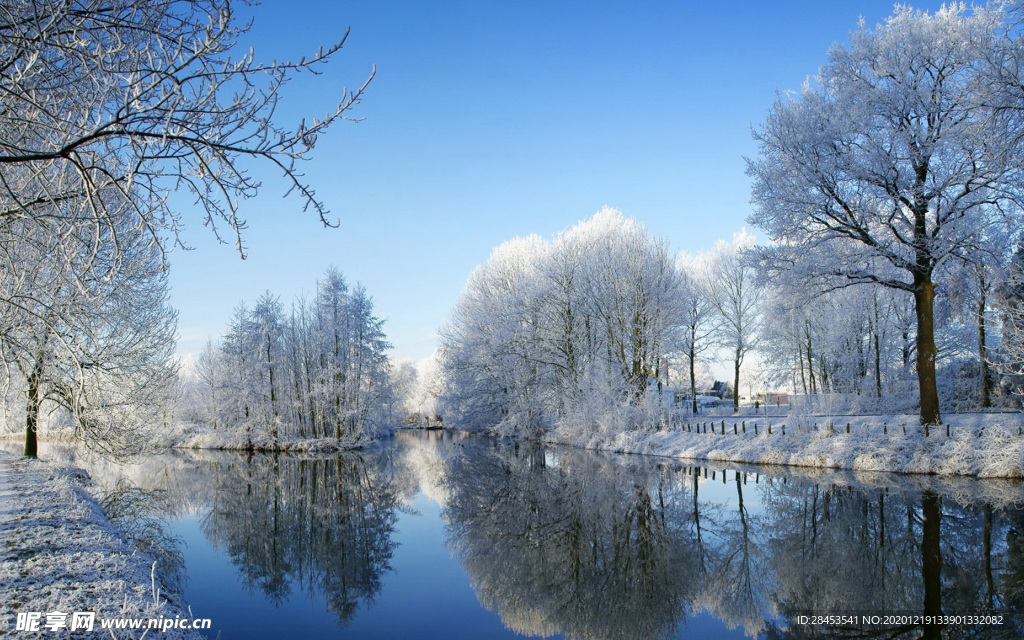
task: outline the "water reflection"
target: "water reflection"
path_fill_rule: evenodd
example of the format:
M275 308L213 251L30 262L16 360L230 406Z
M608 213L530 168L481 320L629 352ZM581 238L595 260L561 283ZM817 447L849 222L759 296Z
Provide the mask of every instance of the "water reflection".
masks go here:
M479 604L498 615L506 628L526 636L640 640L708 634L707 620L752 638L1024 638L1020 613L1024 601L1024 491L1018 482L738 467L696 467L665 459L607 454L528 443L424 434L404 436L378 450L316 459L217 452L165 455L133 468L116 470L100 460L79 459L99 481L114 486L116 477L127 476L137 487L162 490L156 507L166 519L197 515L205 540L229 556L246 589L281 607L298 598L326 603L332 628L354 624L360 610L371 617L376 602L392 585L419 580L413 571L442 572L440 565L393 567L397 545L418 542L396 525L401 514L417 517L405 506L424 495L440 504L447 546L469 580ZM827 614L927 614L1004 616L1002 626L921 624L811 626L796 624L801 616ZM451 606L455 595L418 589L411 600L389 605L422 617ZM472 611L444 615L439 638L453 633ZM368 624L385 637L395 614L381 613ZM190 581L214 580L199 566L189 566Z
M327 459L297 459L278 456L246 456L215 463L212 505L202 520L202 530L211 542L225 549L251 589L260 589L274 604L287 600L296 586L308 594L325 593L328 606L342 624L350 619L360 604L369 607L380 590L382 575L390 570L390 562L395 544L392 540L399 498L392 484L360 454L349 454Z
M690 543L691 513L674 499L678 496L644 474L633 473L602 458L581 464L581 456L567 455L549 458L538 444L514 446L477 447L475 453L453 458L446 469L450 496L444 512L450 528L449 542L462 562L483 605L498 612L507 626L523 634L547 636L561 631L570 637L603 638L654 638L672 634L681 621L685 603L694 598L701 576L700 548Z
M1016 505L1022 496L1018 483L988 483L889 476L859 479L851 474L757 476L753 472L698 469L668 464L652 464L649 459L510 443L486 443L446 460L448 539L486 607L499 613L507 626L527 635L547 636L559 631L573 638L658 638L685 634L687 619L705 612L752 637L791 638L821 637L898 638L1022 637L1020 618L1024 516ZM801 615L842 613L962 615L1004 614L1003 626L919 624L802 626L793 623Z
M102 492L99 501L109 518L136 548L152 557L156 563L156 571L160 575L165 597L178 599L185 580L185 568L180 539L172 533L167 517L174 510L165 490L156 489L142 489L123 477L119 477L112 487Z

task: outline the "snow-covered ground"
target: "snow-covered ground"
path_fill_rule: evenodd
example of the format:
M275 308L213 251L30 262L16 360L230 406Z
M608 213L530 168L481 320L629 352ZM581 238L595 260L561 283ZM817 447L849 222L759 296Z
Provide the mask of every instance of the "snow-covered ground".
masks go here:
M705 460L894 472L991 477L1024 477L1024 413L977 413L948 415L942 426L930 429L927 436L914 415L862 416L792 416L765 419L714 417L714 434L710 418L690 423L692 430L637 430L615 433L558 426L545 436L544 440L587 448Z
M89 483L88 475L79 469L16 456L0 450L0 591L0 636L34 637L201 638L198 632L172 629L165 631L100 630L100 619L139 618L152 619L190 617L186 608L174 595L160 591L160 577L153 574L153 560L135 549L111 523L96 500L85 490ZM94 632L69 631L73 612L96 612ZM43 613L38 632L16 631L17 613ZM46 613L67 613L64 629L52 630L45 628Z

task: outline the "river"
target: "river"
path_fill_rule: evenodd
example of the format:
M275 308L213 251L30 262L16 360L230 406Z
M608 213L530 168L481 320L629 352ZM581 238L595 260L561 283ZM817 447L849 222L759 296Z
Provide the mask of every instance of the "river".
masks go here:
M374 449L321 458L211 451L168 453L125 468L69 451L57 454L87 468L108 495L107 506L119 523L161 558L161 573L198 618L211 618L210 638L482 638L557 637L586 639L875 637L880 638L1024 638L1024 488L1020 482L699 464L663 458L620 455L488 438L408 431Z

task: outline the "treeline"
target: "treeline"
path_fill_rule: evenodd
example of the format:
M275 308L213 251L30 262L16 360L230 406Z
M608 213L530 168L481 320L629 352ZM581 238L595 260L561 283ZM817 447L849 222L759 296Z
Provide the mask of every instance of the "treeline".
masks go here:
M917 317L912 294L882 287L862 286L828 290L794 277L777 277L769 291L763 313L773 321L758 344L767 363L768 381L814 399L824 394L842 395L850 410L914 411L919 405L917 385ZM1010 284L1020 271L1023 252L1016 255L990 253L987 265L954 265L935 274L936 288L943 294L936 300L933 327L937 350L935 361L937 386L943 411L1018 406L1022 387L1014 362L1020 341L1015 339L1012 310L1020 306L1022 290Z
M1024 210L1024 123L1020 114L1024 44L1019 7L998 3L983 8L952 4L930 14L900 5L883 25L857 28L847 45L833 47L815 79L798 92L782 92L754 135L759 154L747 161L754 209L747 221L765 231L769 242L759 247L741 237L694 263L696 270L674 270L662 245L631 224L602 214L548 243L533 237L503 244L471 279L455 313L444 348L450 403L457 411L495 423L539 426L549 417L564 424L573 407L594 407L609 399L646 400L644 377L661 380L664 360L680 354L689 365L694 411L697 407L693 369L701 349L710 348L714 360L731 362L734 402L780 386L816 398L824 393L871 399L846 409L865 410L899 398L897 410L919 409L922 424L940 424L942 410L994 406L1024 392L1024 322L1021 215ZM740 371L751 352L757 352L764 365L741 386ZM687 294L687 273L701 274L695 297Z
M350 288L342 274L332 267L325 274L312 301L297 300L287 314L278 297L266 292L250 310L244 303L237 307L227 332L219 344L208 342L186 382L186 419L207 423L215 430L235 434L248 446L276 446L279 442L297 439L331 439L337 442L352 443L379 436L390 427L394 401L386 352L391 347L382 329L383 321L374 315L371 298L360 284Z
M767 268L753 237L743 232L699 255L673 255L664 241L652 237L642 225L607 208L549 241L534 236L513 239L496 248L486 263L473 272L442 335L441 366L444 383L438 410L466 427L535 432L558 428L570 438L602 430L605 435L667 419L672 411L699 411L698 397L711 387L711 365L729 366L732 409L768 400L770 391L794 392L793 407L861 412L900 412L918 410L917 317L910 292L871 285L840 287ZM932 328L938 347L934 365L945 411L1018 405L1022 387L1017 360L1022 292L1017 274L1024 273L1024 250L1008 243L1001 254L991 251L987 264L949 263L933 277L942 295L936 302Z

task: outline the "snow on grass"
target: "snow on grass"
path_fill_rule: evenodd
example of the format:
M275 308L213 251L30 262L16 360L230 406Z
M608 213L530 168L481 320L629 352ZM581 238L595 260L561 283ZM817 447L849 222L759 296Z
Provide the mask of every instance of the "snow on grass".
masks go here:
M942 426L930 428L927 436L914 415L820 417L800 416L787 426L785 417L773 417L770 435L765 421L746 420L746 433L742 433L742 420L716 417L713 434L708 420L706 433L693 422L691 431L646 429L625 431L612 435L603 429L587 432L571 425L559 425L545 436L544 440L588 448L704 460L922 474L958 475L984 477L1024 477L1024 436L1020 435L1024 420L1024 414L983 413L952 415ZM725 419L725 435L721 432Z
M188 615L174 595L160 592L158 579L152 574L153 559L137 551L111 523L97 502L84 488L89 476L82 470L19 457L0 450L0 605L0 635L15 631L17 612L60 612L91 611L96 613L95 637L111 634L118 638L142 638L146 631L100 631L99 618L171 618ZM82 631L40 629L39 633L19 632L27 637L82 637ZM173 638L201 638L196 631L170 630L165 633L150 632L148 637Z

